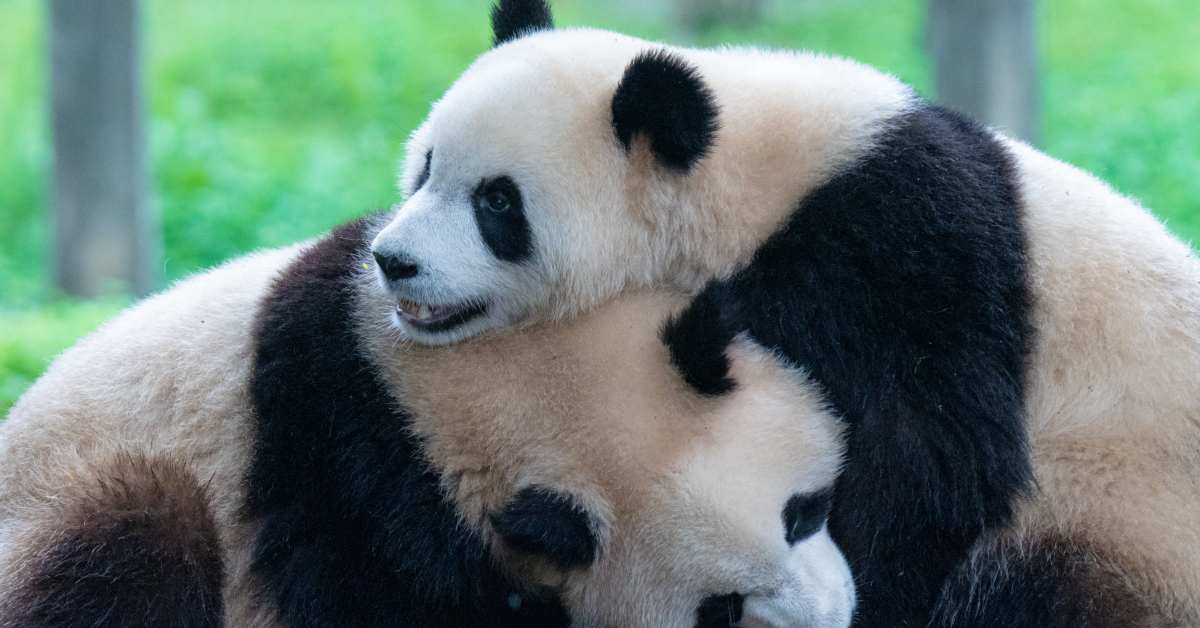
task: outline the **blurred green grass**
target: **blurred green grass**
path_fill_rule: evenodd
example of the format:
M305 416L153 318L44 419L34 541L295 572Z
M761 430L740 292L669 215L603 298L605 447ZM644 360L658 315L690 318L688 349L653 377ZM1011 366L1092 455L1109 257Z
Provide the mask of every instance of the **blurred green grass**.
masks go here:
M169 281L252 249L296 241L393 200L396 164L404 139L450 82L489 42L485 0L359 0L337 3L321 0L187 1L149 0L146 4L147 70L154 200L161 213L165 244L164 275ZM1043 0L1040 4L1044 109L1042 144L1048 152L1094 172L1152 208L1180 236L1194 241L1200 234L1200 9L1193 0ZM48 285L48 133L44 99L46 77L43 5L37 0L0 0L0 176L0 415L60 350L122 307L121 298L79 305L56 298ZM922 47L924 2L917 0L779 0L759 26L740 30L721 28L693 37L696 44L747 43L786 48L805 48L849 56L885 69L929 93L930 71ZM589 24L682 43L690 38L673 27L670 14L633 1L558 0L554 5L560 25Z

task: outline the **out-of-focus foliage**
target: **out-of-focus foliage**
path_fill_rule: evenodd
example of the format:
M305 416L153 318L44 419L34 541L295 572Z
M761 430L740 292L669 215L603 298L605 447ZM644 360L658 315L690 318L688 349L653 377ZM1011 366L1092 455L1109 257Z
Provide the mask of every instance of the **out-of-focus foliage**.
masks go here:
M278 245L309 237L345 219L393 203L396 163L406 136L426 113L429 105L488 43L486 0L353 0L275 0L186 2L146 0L146 66L155 203L161 211L165 248L165 276L174 279L257 247ZM1043 50L1044 149L1090 170L1154 209L1178 233L1189 240L1200 237L1200 58L1200 6L1193 0L1042 0L1040 13ZM36 0L0 0L0 245L0 313L0 364L0 413L57 352L115 309L112 303L79 306L54 302L48 286L48 180L50 153L44 97L46 76L43 5ZM921 0L777 0L767 3L762 21L748 28L716 27L691 39L696 44L740 43L815 50L850 56L892 72L928 94L931 74L922 48L924 4ZM554 6L559 24L600 26L682 43L693 37L674 25L667 2L556 0Z

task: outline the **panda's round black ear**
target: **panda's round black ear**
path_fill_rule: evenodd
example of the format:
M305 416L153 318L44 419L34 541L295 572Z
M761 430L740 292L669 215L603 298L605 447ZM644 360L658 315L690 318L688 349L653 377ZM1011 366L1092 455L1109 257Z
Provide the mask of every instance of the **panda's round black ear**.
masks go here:
M550 8L545 0L500 0L492 7L491 20L493 32L493 45L497 46L535 31L554 29Z
M718 126L718 109L715 99L697 70L678 56L665 50L654 50L641 53L627 67L614 95L612 103L612 123L616 136L626 151L630 150L634 136L641 133L646 136L655 155L664 166L686 172L708 153L714 141Z

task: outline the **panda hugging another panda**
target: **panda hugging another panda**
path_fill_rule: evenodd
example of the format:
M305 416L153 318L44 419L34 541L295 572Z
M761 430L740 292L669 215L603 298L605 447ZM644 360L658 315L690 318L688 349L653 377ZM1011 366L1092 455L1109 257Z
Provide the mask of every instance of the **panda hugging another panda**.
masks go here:
M295 248L256 254L192 278L128 311L60 357L0 426L0 626L130 625L237 626L682 626L1191 627L1200 620L1200 262L1142 209L1090 176L923 100L893 78L847 60L800 53L675 48L593 29L556 30L542 1L505 0L492 12L495 42L440 99L408 144L402 205Z

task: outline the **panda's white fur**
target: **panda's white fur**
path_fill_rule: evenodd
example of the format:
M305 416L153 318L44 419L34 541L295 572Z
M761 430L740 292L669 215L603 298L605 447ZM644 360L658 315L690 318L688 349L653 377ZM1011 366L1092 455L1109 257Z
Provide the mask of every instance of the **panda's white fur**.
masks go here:
M656 169L649 154L635 153L631 160L614 139L610 111L613 91L629 61L652 44L616 33L585 29L572 29L523 37L480 57L437 104L410 140L401 186L412 193L376 241L375 251L410 255L427 271L400 287L402 297L433 304L481 301L491 303L488 315L444 333L429 334L406 325L406 331L422 342L443 343L526 319L570 315L594 305L627 288L668 282L690 290L743 264L804 194L868 150L879 126L911 105L912 92L893 78L847 59L736 49L678 51L704 69L704 79L715 94L746 94L746 98L721 98L721 132L709 158L699 162L683 186L676 176ZM499 263L481 240L471 217L469 192L481 178L502 174L521 182L535 248L535 263L522 265Z
M1032 543L1044 535L1087 536L1125 567L1118 571L1162 609L1161 626L1200 625L1200 484L1200 266L1192 249L1172 236L1148 212L1092 176L1013 140L1005 142L1016 158L1029 237L1030 277L1038 342L1031 357L1027 409L1038 495L1022 509L1016 529L1008 535L1018 543Z
M30 570L38 569L37 552L61 536L63 519L77 507L77 495L110 473L119 459L132 456L178 462L209 488L207 506L218 530L226 578L227 624L233 626L269 625L248 604L255 588L249 584L248 554L256 529L239 516L244 500L243 482L254 436L247 386L253 366L252 325L258 304L281 269L295 257L298 247L254 254L186 280L166 292L135 305L64 353L15 405L0 427L0 591L17 592ZM14 601L0 593L0 625L11 626Z
M1019 230L996 274L1013 271L1025 288L1012 320L1029 328L1024 370L980 382L977 389L1009 386L1021 394L1022 410L976 421L1014 420L1020 434L994 443L968 436L958 458L963 464L1012 458L1014 471L1001 502L1015 511L966 516L970 553L948 574L929 573L928 591L872 599L862 625L886 625L889 603L914 605L889 619L918 626L933 612L938 625L1002 625L1016 621L1166 626L1200 625L1200 448L1200 267L1194 254L1142 208L1093 177L1022 144L938 111L891 77L846 60L810 54L737 49L695 50L589 29L554 30L535 20L527 30L480 57L437 103L411 140L401 186L415 193L375 241L375 251L411 253L430 275L391 286L400 299L478 299L494 304L487 315L440 334L408 329L421 343L450 343L491 328L570 316L631 288L666 285L693 292L712 279L735 281L767 240L795 218L803 203L856 176L862 164L903 170L905 157L882 165L870 159L893 149L918 158L966 137L966 149L942 163L967 168L961 172L916 171L888 181L924 190L879 187L872 198L886 212L889 193L920 210L920 195L951 186L988 190L971 173L986 172L993 190L1011 189L1012 201L984 195L1016 211L986 228ZM633 129L633 147L622 147L613 101L629 71L648 52L659 54L658 69L702 84L691 96L699 108L710 98L717 110L715 135L686 168L672 167L654 145L653 130ZM518 181L537 256L527 264L498 263L473 231L433 229L430 216L466 212L462 191L478 180L502 174ZM879 474L880 484L933 496L973 479L924 468L907 484ZM944 243L915 223L891 228L911 238L910 253L937 249ZM904 574L873 572L872 586L903 588L923 571L915 566ZM948 430L924 435L936 447L959 436ZM897 492L882 488L881 508L904 502ZM914 123L928 143L903 144ZM491 266L487 285L472 284L481 264ZM936 543L936 521L926 521L924 541ZM906 459L895 442L893 452L884 467ZM923 548L910 541L906 556L920 558ZM846 503L847 510L868 511L876 504ZM970 214L974 200L965 195L958 210ZM877 557L868 552L850 559L867 565ZM894 370L875 380L882 389L894 376ZM1033 471L1032 483L1020 478L1025 463ZM912 354L913 371L929 366ZM847 482L867 482L857 470ZM878 521L904 517L883 512ZM1008 453L988 454L997 443ZM512 8L542 3L506 2Z
M973 438L969 431L940 433L960 449L918 450L940 434L907 443L878 437L878 461L857 455L853 442L841 482L857 482L858 493L839 491L835 514L888 510L876 519L904 524L945 491L969 484L988 461L1030 465L1032 484L1013 483L999 494L1013 512L979 514L967 550L949 573L923 574L905 563L883 565L893 571L865 585L903 588L927 575L930 599L886 595L869 599L861 625L922 625L914 617L932 617L938 626L1200 625L1200 265L1187 247L1173 238L1143 209L1091 176L999 135L961 128L960 120L930 109L894 79L848 60L742 49L704 51L659 45L599 30L524 32L481 57L437 104L411 140L403 184L410 198L373 242L380 256L407 256L427 273L416 280L388 284L397 298L429 305L487 304L485 314L444 332L427 333L395 318L402 331L425 344L450 344L501 326L526 326L592 309L615 295L647 287L698 290L706 281L734 279L805 203L893 146L894 134L931 120L970 138L978 150L1003 149L998 189L1013 188L1022 244L1015 253L1026 290L1031 330L1022 393L1021 434L1010 443ZM166 365L133 350L110 360L125 339L86 343L64 358L15 411L3 432L5 455L56 452L57 442L88 443L88 422L78 408L103 414L106 407L76 403L81 398L113 402L123 391L109 381L143 382L160 380ZM637 133L629 151L614 134L612 99L631 61L649 50L665 50L694 71L720 109L714 141L684 170L663 167L647 134ZM472 191L487 177L509 176L521 186L525 221L533 241L532 259L499 261L475 223ZM55 496L44 491L7 500L5 513L18 513L2 530L4 551L30 550L29 523L55 514ZM906 560L942 551L926 520L919 541L899 548L889 526L855 531L882 539L878 550L850 555L853 567L870 569L880 555L895 552ZM857 352L871 357L878 335L858 338L867 346L843 346L884 393L888 384ZM604 569L577 571L561 584L569 600L593 578L604 583ZM244 372L229 369L219 389L245 402ZM114 406L145 411L157 407L144 391ZM912 251L936 250L943 243L914 229ZM927 192L978 181L929 176ZM947 536L975 514L949 508ZM876 484L883 489L877 502L847 499ZM246 275L225 277L235 291L255 292ZM942 147L938 142L908 147L914 159ZM195 346L201 364L215 364L211 347ZM939 368L913 355L909 370ZM877 189L874 199L903 196L899 190ZM227 440L245 442L247 434L235 425ZM983 160L983 153L958 154L959 163ZM987 457L990 446L1009 445L1006 455ZM979 388L1011 384L1011 372ZM173 330L195 332L195 315ZM38 487L24 476L5 484ZM686 565L687 554L662 557ZM888 601L898 607L888 624ZM839 361L828 351L818 361Z
M366 269L367 238L347 245L341 258L326 252L352 238L345 229L315 243L253 255L198 276L130 309L60 357L0 425L0 593L0 626L18 625L35 617L27 590L45 584L45 569L66 569L50 581L80 608L55 610L123 625L144 619L181 625L215 625L221 606L149 610L121 605L123 586L135 596L168 596L168 586L201 588L202 568L195 582L160 583L147 589L118 562L83 561L89 572L55 561L56 551L141 508L179 544L181 552L149 555L169 575L173 559L190 566L211 540L190 538L186 528L213 528L219 548L225 626L307 625L336 619L316 613L279 616L266 584L251 566L256 544L273 540L247 508L250 467L262 438L249 385L261 363L255 321L261 304L288 298L305 282L292 269L311 259L342 269L343 289L355 292L355 308L337 314L354 322L362 346L343 349L364 352L394 396L370 401L378 406L400 405L396 429L419 440L464 528L438 534L477 534L523 583L559 592L578 626L693 626L699 604L709 595L742 594L746 625L846 626L855 601L848 567L824 528L788 547L782 510L791 495L825 491L835 479L842 452L839 424L802 374L744 337L728 347L735 392L714 399L699 395L680 380L658 335L663 322L687 303L687 296L667 292L630 294L567 325L549 324L485 336L447 348L412 345L391 324L395 302ZM564 569L540 556L509 547L488 522L528 486L569 495L587 516L598 554L592 564ZM71 590L90 578L103 580L105 609L89 607L99 601ZM97 539L124 551L143 538L122 527L124 534ZM389 602L361 595L362 615L341 621L372 621L366 609ZM138 496L199 501L167 508ZM127 487L133 498L114 498L96 485ZM413 582L395 595L415 600L425 583ZM406 533L435 545L440 537L418 528ZM488 625L557 625L490 618ZM334 379L372 377L364 372L333 373ZM340 595L336 590L311 590L305 596ZM430 614L446 601L427 599ZM392 504L367 502L374 510Z
M375 360L393 372L387 379L399 383L395 398L408 400L414 412L413 431L421 437L429 457L446 470L447 488L469 524L487 530L487 519L524 486L551 486L575 496L597 519L601 551L595 563L583 570L557 570L538 560L523 564L531 579L561 591L574 620L584 626L694 626L697 605L707 594L736 592L744 595L745 626L845 626L853 608L853 585L845 562L824 529L790 549L781 533L781 508L791 495L817 492L833 484L842 447L838 424L800 372L781 367L776 357L741 337L730 348L732 379L744 383L731 395L708 399L694 394L666 365L670 361L654 323L685 306L686 299L656 295L630 295L604 307L602 316L582 316L569 327L549 325L472 340L453 348L413 346L402 362L395 359L397 332L387 324L394 302L381 298L365 309L365 333ZM522 565L519 554L506 560Z

